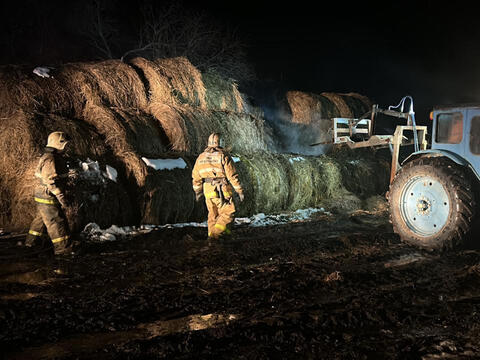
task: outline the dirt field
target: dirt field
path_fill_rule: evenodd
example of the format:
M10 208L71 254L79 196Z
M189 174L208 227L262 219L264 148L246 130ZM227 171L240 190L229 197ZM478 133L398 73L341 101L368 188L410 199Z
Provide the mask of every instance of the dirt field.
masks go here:
M0 346L3 357L9 359L369 359L461 359L480 358L480 250L471 249L445 255L423 252L401 243L393 233L384 213L358 213L351 216L318 215L310 221L258 228L238 227L235 238L213 244L205 242L205 228L164 229L123 241L88 245L81 255L54 258L33 257L15 245L16 239L0 239Z

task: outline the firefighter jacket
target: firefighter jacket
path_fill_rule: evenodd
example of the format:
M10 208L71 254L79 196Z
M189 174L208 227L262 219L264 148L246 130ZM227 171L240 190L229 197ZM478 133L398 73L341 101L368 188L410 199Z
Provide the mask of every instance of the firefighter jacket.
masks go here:
M62 203L64 200L65 187L68 174L68 167L65 158L53 148L46 147L44 153L39 160L35 173L35 177L37 178L37 183L35 187L35 201L39 203L52 204L58 201Z
M193 189L197 195L203 188L204 195L206 199L215 198L221 198L230 199L233 194L233 188L239 194L243 193L243 189L239 180L238 174L236 170L232 159L222 147L207 147L203 153L198 156L192 172L192 181Z

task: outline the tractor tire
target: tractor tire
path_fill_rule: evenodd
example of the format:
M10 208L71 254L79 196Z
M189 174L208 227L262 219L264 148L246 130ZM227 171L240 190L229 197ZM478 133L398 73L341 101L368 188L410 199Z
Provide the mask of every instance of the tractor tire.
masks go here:
M390 211L390 219L395 233L399 235L402 241L424 249L444 251L454 249L463 245L467 235L471 229L476 210L475 193L473 187L473 180L466 170L449 159L444 157L420 157L404 165L395 177L387 195Z

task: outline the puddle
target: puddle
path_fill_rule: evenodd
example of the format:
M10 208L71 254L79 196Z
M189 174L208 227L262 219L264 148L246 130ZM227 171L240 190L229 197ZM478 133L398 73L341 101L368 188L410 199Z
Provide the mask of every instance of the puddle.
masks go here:
M385 263L384 266L387 268L392 267L396 267L405 265L425 260L427 258L426 257L419 253L412 253L414 254L403 255L398 258Z
M68 276L68 272L67 268L63 266L59 267L47 267L43 266L31 271L25 271L26 269L6 275L0 277L0 282L9 283L18 283L32 285L38 284L46 281L50 279L55 279Z
M0 278L0 282L14 283L31 284L37 284L46 280L52 275L49 269L43 268L28 272L12 274L4 277Z
M0 295L0 299L3 300L14 300L25 301L39 296L42 294L36 293L19 293L17 294L12 294L4 295Z
M93 352L99 349L112 344L121 345L136 340L146 340L175 333L179 333L202 330L224 326L239 319L239 315L229 314L208 314L206 315L193 315L171 320L140 324L135 329L128 331L78 335L53 344L48 344L38 347L26 349L20 353L14 354L8 359L55 359L73 355L77 355L82 352Z

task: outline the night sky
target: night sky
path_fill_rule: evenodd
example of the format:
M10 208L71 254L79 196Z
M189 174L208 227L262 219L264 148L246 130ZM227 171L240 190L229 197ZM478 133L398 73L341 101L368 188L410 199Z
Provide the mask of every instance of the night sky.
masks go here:
M427 117L432 106L455 103L480 102L478 62L480 58L479 28L474 10L462 2L447 6L434 1L363 1L354 3L335 1L314 2L294 1L285 3L250 1L206 1L184 2L184 6L206 12L214 19L234 29L247 46L248 58L254 66L260 82L282 85L286 89L314 92L359 92L384 107L396 104L405 95L413 95L418 122ZM86 2L51 0L45 1L19 0L15 2L1 2L0 37L3 49L0 61L6 63L64 62L89 59L88 50L71 30L71 25L75 20L75 12ZM132 27L136 20L130 17L137 2L142 0L117 2L123 28ZM33 15L42 12L41 21L32 19Z
M382 106L395 105L405 95L413 95L418 121L426 117L433 106L454 103L480 102L480 65L480 29L475 11L463 2L447 6L435 1L360 1L352 3L340 1L310 2L292 1L283 6L250 1L246 6L239 2L234 10L226 1L222 7L220 1L210 8L220 16L237 25L249 40L251 60L256 64L258 74L265 79L283 80L290 89L318 92L328 91L339 92L358 92L367 96Z

